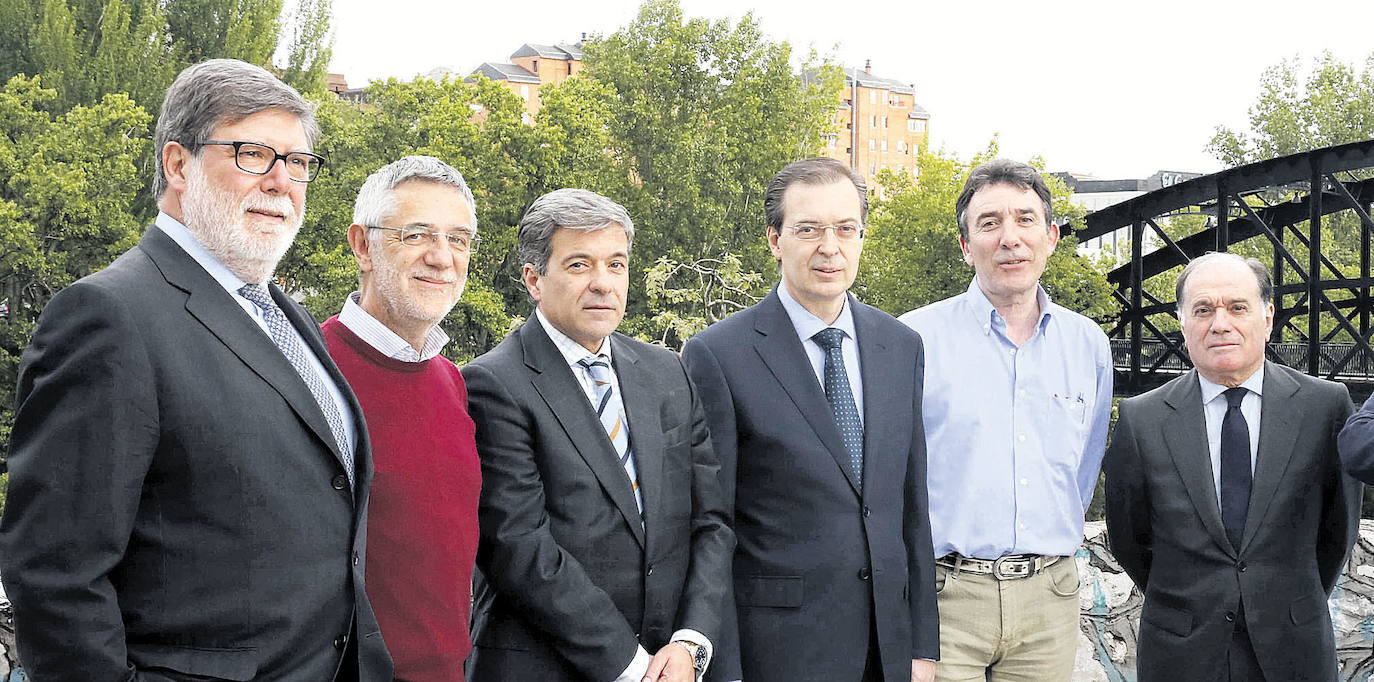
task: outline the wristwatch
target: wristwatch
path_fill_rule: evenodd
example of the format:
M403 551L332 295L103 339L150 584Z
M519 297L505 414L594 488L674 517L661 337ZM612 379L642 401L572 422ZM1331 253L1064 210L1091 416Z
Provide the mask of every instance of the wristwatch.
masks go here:
M707 663L707 652L704 646L697 643L685 640L674 640L673 643L680 645L688 652L692 659L693 667L696 673L696 677L699 679L704 671Z

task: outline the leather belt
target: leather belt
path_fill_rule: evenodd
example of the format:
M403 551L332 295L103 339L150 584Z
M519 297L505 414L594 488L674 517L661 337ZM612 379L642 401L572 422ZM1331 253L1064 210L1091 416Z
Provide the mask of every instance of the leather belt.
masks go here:
M1064 557L1027 554L1006 555L995 560L989 560L965 557L957 553L952 553L936 560L936 564L958 571L977 574L991 575L998 580L1009 580L1026 578L1039 573L1057 562Z

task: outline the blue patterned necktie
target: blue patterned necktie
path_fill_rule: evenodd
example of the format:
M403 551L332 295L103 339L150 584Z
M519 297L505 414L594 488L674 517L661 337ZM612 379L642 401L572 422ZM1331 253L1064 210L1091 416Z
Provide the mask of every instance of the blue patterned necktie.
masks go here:
M343 461L350 483L354 477L352 453L347 449L348 440L341 416L336 403L328 392L321 379L309 364L304 351L295 335L291 333L291 326L283 311L277 306L264 286L257 284L246 284L238 290L241 295L261 309L271 338L307 386L321 409L329 425L337 446L344 454Z
M848 453L851 472L862 488L863 456L863 428L847 374L841 349L844 332L836 328L827 328L817 333L812 337L825 352L824 375L824 390L845 448Z
M1237 387L1224 391L1229 406L1222 421L1220 452L1220 503L1224 528L1233 548L1239 551L1247 516L1252 481L1249 428L1240 406L1249 389Z
M628 425L624 417L623 404L613 385L610 365L603 356L577 361L587 372L593 383L595 394L594 407L599 420L605 429L632 487L638 511L643 515L643 503L635 460L629 444Z

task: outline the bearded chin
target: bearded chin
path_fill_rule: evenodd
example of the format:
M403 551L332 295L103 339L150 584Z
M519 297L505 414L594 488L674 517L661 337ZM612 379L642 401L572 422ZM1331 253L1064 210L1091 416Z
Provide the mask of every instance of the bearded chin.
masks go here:
M291 245L304 219L286 197L249 198L239 201L230 193L211 186L199 168L192 168L186 192L182 195L181 202L186 226L205 249L244 282L262 284L268 281L280 260ZM270 208L287 216L284 224L267 226L248 219L247 207Z

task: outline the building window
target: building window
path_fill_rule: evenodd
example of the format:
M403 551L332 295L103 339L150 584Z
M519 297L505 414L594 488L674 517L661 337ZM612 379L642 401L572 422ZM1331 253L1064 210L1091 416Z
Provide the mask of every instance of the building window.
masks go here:
M536 58L536 60L532 60L532 69L533 73L538 74L539 72L539 62Z
M888 151L888 143L885 139L881 141L881 151L886 152Z
M926 122L921 119L908 119L908 131L913 132L922 133L926 131Z
M869 151L872 152L877 151L877 141L873 139L869 139Z
M882 126L884 129L888 128L888 118L887 116L883 116L882 121Z
M898 140L896 147L897 152L905 152L906 148L905 142L902 140Z
M870 104L878 104L878 94L877 90L870 90L869 94L870 96Z
M878 127L878 120L876 115L870 115L870 128L874 128Z
M530 96L530 91L528 85L520 85L520 95L524 101L528 101Z

